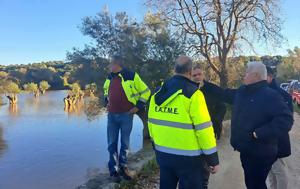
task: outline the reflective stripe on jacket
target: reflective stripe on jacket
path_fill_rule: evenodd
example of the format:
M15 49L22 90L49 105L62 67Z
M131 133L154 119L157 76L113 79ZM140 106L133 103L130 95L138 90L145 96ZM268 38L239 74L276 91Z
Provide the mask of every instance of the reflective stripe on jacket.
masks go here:
M207 156L209 165L214 165L218 164L216 141L212 125L204 97L202 93L193 82L181 76L175 76L166 82L158 92L151 97L148 116L149 117L148 124L150 135L154 142L156 150L162 152L170 154L186 156L198 156L203 154Z

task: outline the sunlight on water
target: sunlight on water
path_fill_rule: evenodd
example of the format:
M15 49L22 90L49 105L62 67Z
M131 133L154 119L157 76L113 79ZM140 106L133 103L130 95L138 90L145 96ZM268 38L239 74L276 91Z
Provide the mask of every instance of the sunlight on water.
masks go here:
M8 105L0 106L0 189L72 189L83 183L90 177L99 172L107 171L106 164L108 158L106 142L106 124L107 118L104 112L96 117L95 112L89 113L89 108L80 108L71 112L64 111L64 106L63 99L66 95L66 91L50 92L36 99L31 94L24 94L20 95L18 105L14 107ZM131 151L135 152L142 147L142 123L136 115L131 138ZM90 104L86 101L85 104Z

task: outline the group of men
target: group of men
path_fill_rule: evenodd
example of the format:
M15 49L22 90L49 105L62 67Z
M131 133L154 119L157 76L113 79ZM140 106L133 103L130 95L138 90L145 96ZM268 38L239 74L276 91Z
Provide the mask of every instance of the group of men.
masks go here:
M243 85L237 89L223 89L205 80L203 70L200 65L193 66L192 59L186 56L181 56L176 60L174 68L175 75L164 82L153 95L137 73L125 69L123 57L113 55L110 66L111 72L104 83L104 94L108 112L107 137L108 141L109 161L108 165L111 179L116 182L120 181L122 177L127 180L133 179L127 166L127 157L134 113L146 111L146 103L150 101L148 111L148 126L149 132L160 168L160 189L176 189L178 185L180 189L203 189L207 188L210 173L215 174L219 169L219 162L216 139L220 139L222 131L222 123L226 110L225 102L232 106L231 129L231 144L234 150L239 151L241 163L244 170L245 182L248 189L267 189L266 180L269 173L269 182L272 189L287 189L286 167L284 157L291 155L289 136L289 132L293 124L293 110L290 96L279 88L274 79L274 73L272 69L268 68L260 62L248 62ZM118 150L119 132L121 136L121 144L120 153Z

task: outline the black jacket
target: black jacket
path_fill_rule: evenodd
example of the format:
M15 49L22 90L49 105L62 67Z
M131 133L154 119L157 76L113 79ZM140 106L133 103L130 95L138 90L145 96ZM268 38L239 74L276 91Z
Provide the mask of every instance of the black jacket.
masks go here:
M208 110L210 114L212 122L214 126L222 123L223 120L226 112L226 106L222 101L219 96L215 94L213 89L219 88L219 87L212 83L205 81L204 80L204 84L200 89L202 92L205 98Z
M284 133L279 139L278 144L278 157L280 158L287 157L291 155L291 149L290 138L288 133ZM283 98L285 103L286 103L292 113L293 113L293 105L292 98L289 93L279 87L274 79L273 79L272 83L269 84L269 87L278 92L280 93Z
M233 105L231 124L231 144L234 149L244 154L258 157L267 156L278 156L278 150L279 138L289 132L293 124L293 115L279 93L268 87L267 81L262 81L246 86L242 86L237 90L228 89L224 91L220 89L215 91L223 98L223 100ZM253 137L253 131L257 134L258 138L257 139Z

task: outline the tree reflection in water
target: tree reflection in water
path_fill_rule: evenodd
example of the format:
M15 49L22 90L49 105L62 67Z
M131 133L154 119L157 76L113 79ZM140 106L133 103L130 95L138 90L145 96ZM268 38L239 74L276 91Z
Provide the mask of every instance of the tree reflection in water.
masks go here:
M101 104L100 99L98 98L93 97L91 98L87 98L87 100L84 107L84 112L87 117L88 120L91 121L92 121L96 119L100 116L105 112L105 110Z

